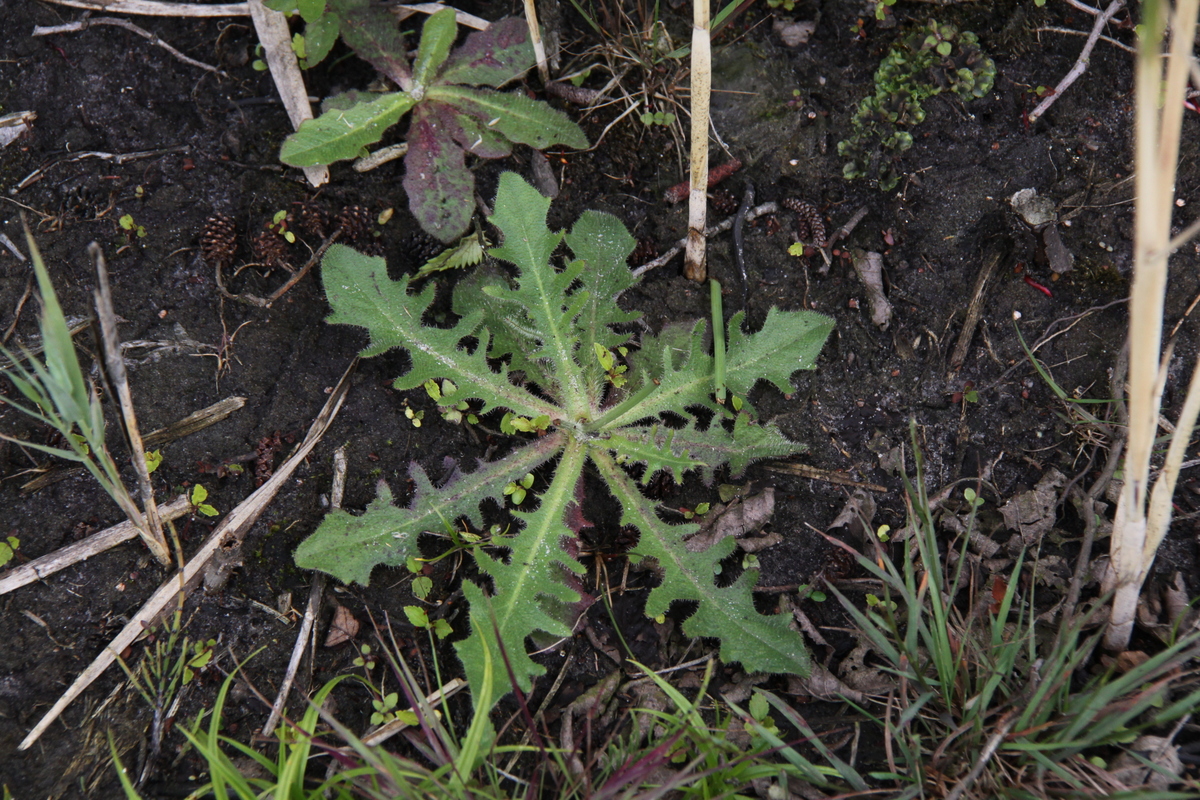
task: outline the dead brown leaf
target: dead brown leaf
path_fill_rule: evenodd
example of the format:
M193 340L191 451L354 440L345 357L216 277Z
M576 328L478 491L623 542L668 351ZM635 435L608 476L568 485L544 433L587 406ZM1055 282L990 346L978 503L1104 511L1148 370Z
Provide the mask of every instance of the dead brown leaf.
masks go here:
M1059 489L1066 484L1066 477L1056 469L1050 468L1040 479L1034 489L1017 494L999 509L1008 528L1018 532L1021 536L1009 542L1009 550L1033 547L1054 526Z
M685 541L685 546L689 552L704 552L729 535L739 539L759 530L772 516L774 509L774 487L769 487L761 493L731 502L727 505L717 504L706 515L699 531Z
M360 624L351 612L344 606L337 604L324 644L326 648L336 647L354 639L359 632Z

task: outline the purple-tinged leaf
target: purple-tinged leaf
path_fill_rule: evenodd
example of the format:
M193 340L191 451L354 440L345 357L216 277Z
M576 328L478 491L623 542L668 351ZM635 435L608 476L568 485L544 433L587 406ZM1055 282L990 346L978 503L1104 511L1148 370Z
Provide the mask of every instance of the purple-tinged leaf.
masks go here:
M459 113L452 107L441 104L430 104L436 105L440 113L444 113L446 119L450 120L454 138L464 149L481 158L495 159L510 156L512 148L511 143L493 129L485 127L477 118Z
M479 118L486 125L513 142L527 145L540 150L555 144L561 144L580 149L588 147L587 135L570 118L543 102L533 100L521 93L504 93L464 86L434 85L426 95L429 100L452 105L464 113Z
M403 186L409 198L409 208L423 229L444 243L454 242L465 233L469 226L474 208L474 175L466 168L464 150L452 139L452 132L428 104L420 104L414 112L408 135L409 149L405 159L406 173Z
M517 18L510 18L494 22L485 30L470 34L461 46L452 54L438 77L440 83L500 86L525 72L535 64L535 57L532 45L528 42L528 30L524 20Z
M394 17L382 8L362 5L347 11L342 8L343 3L337 3L337 12L341 18L341 34L343 39L357 54L406 91L410 91L413 85L411 70L405 56L406 48Z

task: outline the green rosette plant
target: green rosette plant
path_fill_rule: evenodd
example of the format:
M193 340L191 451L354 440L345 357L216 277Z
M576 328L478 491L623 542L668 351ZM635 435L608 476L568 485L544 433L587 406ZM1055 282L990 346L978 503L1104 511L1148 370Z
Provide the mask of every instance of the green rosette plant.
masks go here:
M437 291L430 285L410 294L411 277L390 280L384 261L335 244L324 257L321 278L332 310L328 323L364 327L371 336L364 357L404 348L412 365L393 385L400 390L434 386L429 395L445 410L459 409L465 400L476 413L503 412L506 431L529 431L529 438L503 458L451 476L436 488L419 464L410 466L415 489L407 507L397 507L385 483L363 515L332 511L296 552L297 565L365 585L378 565L400 566L416 555L421 532L443 530L462 518L482 529L481 503L505 504L506 488L535 471L549 480L538 482L515 511L514 534L491 542L509 550L506 558L477 547L474 559L491 584L490 592L467 580L462 587L471 607L471 632L457 647L476 699L495 696L482 665L507 663L522 690L544 670L527 655L525 639L538 632L566 638L571 632L566 610L581 598L569 579L584 569L563 544L575 536L569 524L586 464L590 463L619 505L622 523L641 532L630 559L654 561L662 579L648 597L644 613L657 618L676 602L696 603L696 611L682 624L685 635L720 639L720 657L752 671L805 674L810 662L800 636L789 628L787 615L766 616L756 610L751 595L758 571L749 568L727 585L719 586L715 576L736 545L731 538L698 553L684 542L699 526L667 523L639 487L663 470L676 480L695 470L708 482L719 467L740 475L753 460L802 452L805 446L787 439L774 424L758 422L746 396L761 379L788 393L794 371L812 369L834 322L817 312L770 310L760 332L744 333L741 312L730 320L723 383L737 402L725 406L713 397L718 371L706 337L707 321L669 326L630 352L627 325L639 315L622 310L615 300L636 282L625 261L636 244L621 222L611 215L586 211L568 232L549 231L545 221L550 202L513 173L502 174L492 222L504 237L490 255L515 266L515 278L482 271L457 284L452 300L458 320L452 327L433 327L423 322ZM574 257L559 270L550 258L564 240ZM615 368L624 351L626 371ZM663 424L669 411L677 424Z
M887 191L897 186L900 176L893 162L895 157L912 147L913 137L908 129L923 121L926 114L923 103L931 97L949 90L965 102L985 96L993 86L996 73L995 62L982 51L975 33L958 30L955 26L932 21L901 37L881 63L874 76L875 92L861 101L851 120L851 137L838 143L838 154L847 160L843 168L844 178L853 179L875 174L882 190Z
M322 115L305 123L283 143L280 159L291 166L316 166L359 157L407 114L411 114L407 137L404 186L411 210L423 229L445 243L456 242L469 228L474 205L474 175L467 166L467 153L490 160L509 156L515 143L541 149L558 144L574 148L589 146L583 131L564 114L519 92L511 93L483 87L499 87L526 72L535 62L524 20L513 18L502 20L467 36L461 46L452 50L458 32L455 11L447 7L425 20L415 60L409 64L402 37L391 14L362 0L329 0L328 5L339 21L341 38L358 54L399 87L399 91L380 93L349 92L326 100Z

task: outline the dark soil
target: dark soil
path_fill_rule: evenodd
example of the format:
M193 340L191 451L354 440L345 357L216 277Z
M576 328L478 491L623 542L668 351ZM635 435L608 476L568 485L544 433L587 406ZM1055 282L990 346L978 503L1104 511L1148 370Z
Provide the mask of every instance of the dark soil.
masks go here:
M751 179L759 202L795 197L814 203L833 230L865 204L868 214L842 246L882 252L894 317L885 331L872 324L865 289L844 257L822 275L820 258L788 256L797 223L790 212L746 227L750 326L760 325L769 307L817 309L838 321L815 372L798 373L791 397L763 388L754 399L760 412L810 448L805 464L883 486L875 524L903 525L904 499L894 454L910 448L909 423L914 420L931 490L991 467L989 507L1033 486L1050 466L1088 483L1099 465L1021 351L1012 318L1031 343L1054 323L1089 311L1038 352L1063 388L1101 399L1123 339L1131 250L1131 56L1105 43L1096 48L1089 71L1032 127L1024 122L1038 85L1053 85L1071 67L1083 38L1035 31L1048 24L1086 30L1092 22L1059 3L996 2L943 8L901 3L904 19L940 18L977 33L999 70L994 90L974 103L935 97L900 166L906 176L894 192L843 179L836 144L897 31L875 26L866 3L825 3L812 42L792 49L778 43L766 7L749 12L718 40L713 121L730 152L747 166L724 184L737 200ZM32 28L75 20L81 12L61 6L0 0L0 112L37 111L32 131L0 152L1 231L25 250L20 214L34 229L67 315L89 315L94 277L86 247L95 240L106 252L124 341L203 342L203 349L132 350L131 381L142 430L151 431L228 396L246 397L246 407L211 428L168 445L154 481L161 498L200 482L223 513L255 489L255 454L277 438L275 465L300 438L363 341L357 331L323 324L327 309L314 271L269 310L223 298L197 244L208 215L228 213L240 231L237 265L251 262L250 241L276 213L309 201L332 215L351 204L396 214L374 230L394 276L415 269L433 251L399 191L400 163L363 175L337 164L330 185L316 194L276 157L290 126L268 75L251 69L255 38L248 20L134 19L184 53L229 71L218 79L118 27L34 38ZM180 725L211 704L226 670L255 653L243 673L258 691L273 699L289 656L312 576L294 567L291 552L325 514L333 449L345 444L350 468L345 507L365 507L382 479L404 500L409 462L417 461L437 480L447 456L463 462L504 454L506 439L440 421L426 393L390 389L405 360L395 353L361 363L337 422L245 539L241 565L218 592L194 592L185 609L189 637L219 640L217 663L186 688L174 719ZM0 598L0 781L21 797L117 796L106 736L111 729L127 766L142 758L151 711L112 667L26 752L15 751L22 738L168 575L133 541ZM550 222L561 227L590 207L620 215L637 237L662 250L684 233L686 209L664 204L662 190L683 179L681 154L668 130L643 126L633 113L592 152L549 154L562 185ZM6 441L0 445L0 535L20 538L19 564L122 520L119 510L86 476L73 476L27 494L21 484L57 463ZM824 528L846 502L847 487L758 468L748 473L755 487L775 486L778 505L771 527L785 540L762 554L761 587L795 587L823 571L834 550L808 527ZM319 625L323 638L336 600L364 624L359 643L389 620L403 646L430 656L424 634L408 625L401 606L412 602L406 571L376 572L370 588L332 586ZM683 279L678 258L622 299L653 327L708 315L708 289ZM1167 322L1183 319L1167 394L1173 419L1199 334L1186 312L1197 291L1200 255L1190 244L1174 260ZM1034 236L1010 211L1006 198L1027 187L1060 204L1071 225L1059 228L1076 268L1056 281ZM27 342L36 332L36 300L22 303L33 271L0 249L0 328ZM590 620L595 635L566 643L573 665L555 704L565 704L615 666L594 644L616 642L602 610ZM172 731L144 789L147 797L183 796L204 766ZM616 612L637 657L657 667L669 656L636 606L653 575L632 571ZM1006 253L984 295L982 319L960 370L948 366L985 251L998 244ZM1183 570L1191 596L1199 592L1192 524L1183 520L1162 549L1155 576ZM1200 118L1188 115L1183 140L1180 221L1192 218L1200 176ZM246 739L267 717L264 703L242 687L224 711L230 734ZM462 575L449 560L439 565L430 613L465 626L455 588ZM726 287L729 314L742 304L729 233L710 242L710 270ZM350 60L309 75L312 94L365 86L373 76ZM301 682L312 686L351 669L356 645L322 648ZM226 277L231 291L267 296L289 275L251 267ZM507 161L477 164L481 195L491 199L502 168L532 174L527 150ZM365 691L340 694L338 713L355 730L365 729L369 708ZM715 499L712 490L690 482L664 490L664 503L677 508ZM48 432L5 408L0 431L44 443ZM178 527L185 552L196 549L215 521L197 514ZM572 11L563 36L577 53L597 41ZM582 122L593 142L621 109L608 108ZM469 9L489 19L520 12L519 3ZM1071 557L1079 524L1066 514L1064 554ZM617 550L619 529L599 528L599 546ZM813 609L817 623L846 625L832 608ZM128 213L147 233L133 238L117 224ZM668 14L677 42L686 40L686 19ZM420 429L404 417L405 406L428 412ZM453 649L444 645L437 656L454 672ZM811 20L818 4L803 3L794 15ZM310 251L297 243L289 258L298 266ZM622 563L611 557L605 565L614 582ZM860 14L868 20L862 38L852 31ZM80 157L89 151L135 158Z

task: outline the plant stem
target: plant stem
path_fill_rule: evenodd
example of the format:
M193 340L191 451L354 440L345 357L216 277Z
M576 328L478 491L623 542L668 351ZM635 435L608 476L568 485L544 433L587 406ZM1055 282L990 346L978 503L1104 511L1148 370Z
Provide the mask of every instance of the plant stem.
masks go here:
M693 30L691 60L691 138L689 216L684 272L688 279L701 283L707 278L705 226L707 198L708 158L708 135L711 81L711 40L709 26L709 0L693 0Z
M712 320L714 355L714 391L716 399L719 404L724 405L726 397L725 376L726 371L725 332L721 287L718 281L710 278L710 312Z
M1169 6L1159 0L1146 0L1143 6L1143 32L1139 38L1136 71L1136 152L1135 267L1130 299L1128 439L1124 485L1114 521L1111 548L1111 568L1101 588L1115 591L1111 618L1105 636L1105 648L1122 651L1128 644L1133 626L1139 592L1157 548L1170 522L1170 499L1178 472L1165 468L1154 488L1151 519L1147 520L1150 463L1166 376L1165 360L1160 361L1171 222L1188 62L1200 0L1180 0L1174 20L1164 88L1161 58ZM1193 380L1184 410L1193 416L1180 419L1174 436L1188 438L1196 417L1193 391L1200 391L1200 382Z
M533 46L540 77L544 85L550 83L544 43L541 37L536 9L535 0L524 0L524 8L531 41Z

